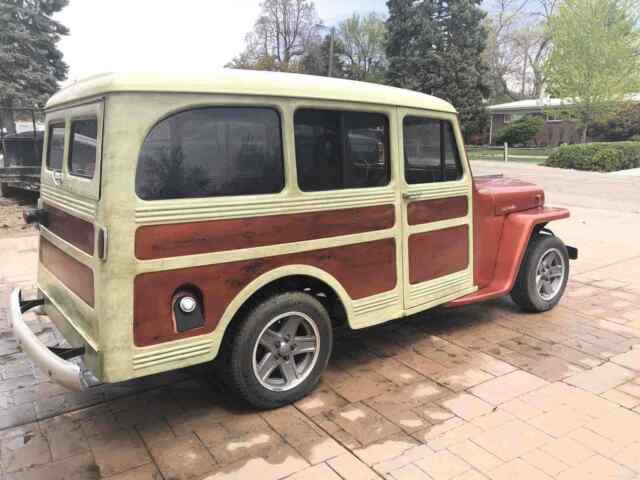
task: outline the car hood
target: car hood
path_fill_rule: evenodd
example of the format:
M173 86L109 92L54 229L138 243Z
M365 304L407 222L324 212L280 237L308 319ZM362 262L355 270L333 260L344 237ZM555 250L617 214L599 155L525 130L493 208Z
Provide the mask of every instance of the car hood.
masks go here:
M481 195L492 197L494 214L498 216L539 207L543 206L545 201L545 196L542 188L534 184L515 179L499 176L483 176L474 178L476 188Z

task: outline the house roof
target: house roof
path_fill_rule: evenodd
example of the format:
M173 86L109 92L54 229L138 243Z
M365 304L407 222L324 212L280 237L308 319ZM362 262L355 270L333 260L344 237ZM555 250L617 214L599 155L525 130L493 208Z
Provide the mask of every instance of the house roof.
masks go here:
M47 109L106 94L120 92L165 92L251 95L343 101L390 105L455 113L456 111L451 104L439 98L413 91L363 82L299 74L224 69L216 72L199 74L175 73L109 73L93 76L77 82L59 91L47 102Z
M542 109L549 108L565 107L569 106L573 103L571 99L545 98L538 98L536 99L529 99L488 106L487 110L492 113L508 112L513 111L541 111ZM639 93L629 95L629 100L635 102L640 102L640 93Z

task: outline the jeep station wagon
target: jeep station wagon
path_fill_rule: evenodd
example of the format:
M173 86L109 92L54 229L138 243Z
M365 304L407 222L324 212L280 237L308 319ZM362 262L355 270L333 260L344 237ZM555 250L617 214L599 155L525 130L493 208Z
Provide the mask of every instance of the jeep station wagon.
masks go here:
M76 390L104 382L116 382L215 360L221 375L237 394L259 408L269 408L295 401L313 389L330 359L333 328L344 325L357 330L443 305L460 306L510 294L524 310L542 312L558 304L567 283L570 259L578 254L544 227L551 221L569 217L568 210L545 207L544 191L531 184L499 177L472 178L455 110L448 102L427 95L379 85L301 75L229 70L202 76L127 74L99 75L74 84L55 95L47 104L40 204L24 214L27 222L40 224L38 298L25 301L17 289L11 295L11 320L22 349L55 381ZM22 312L38 305L69 341L70 348L46 348L22 320Z

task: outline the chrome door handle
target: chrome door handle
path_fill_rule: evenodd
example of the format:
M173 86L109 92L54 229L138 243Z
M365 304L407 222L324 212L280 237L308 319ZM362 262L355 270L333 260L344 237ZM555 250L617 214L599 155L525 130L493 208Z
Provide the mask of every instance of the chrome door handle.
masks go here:
M417 195L416 194L412 194L407 192L403 192L402 194L402 198L407 201L412 201L417 199Z

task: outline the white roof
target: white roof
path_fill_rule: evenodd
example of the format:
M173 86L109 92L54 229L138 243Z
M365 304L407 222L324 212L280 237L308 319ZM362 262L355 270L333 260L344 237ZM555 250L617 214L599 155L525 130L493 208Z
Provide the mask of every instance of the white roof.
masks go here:
M309 75L242 70L224 69L210 73L109 73L92 76L65 87L53 96L47 103L47 109L110 93L123 92L157 92L200 93L250 95L344 101L407 107L453 113L457 112L451 104L439 98L413 91L370 83Z
M529 99L494 105L488 106L487 109L490 112L512 111L525 110L541 110L545 108L563 107L569 106L573 103L571 99L543 98L538 98L536 99ZM629 101L640 102L640 93L639 93L629 95Z

